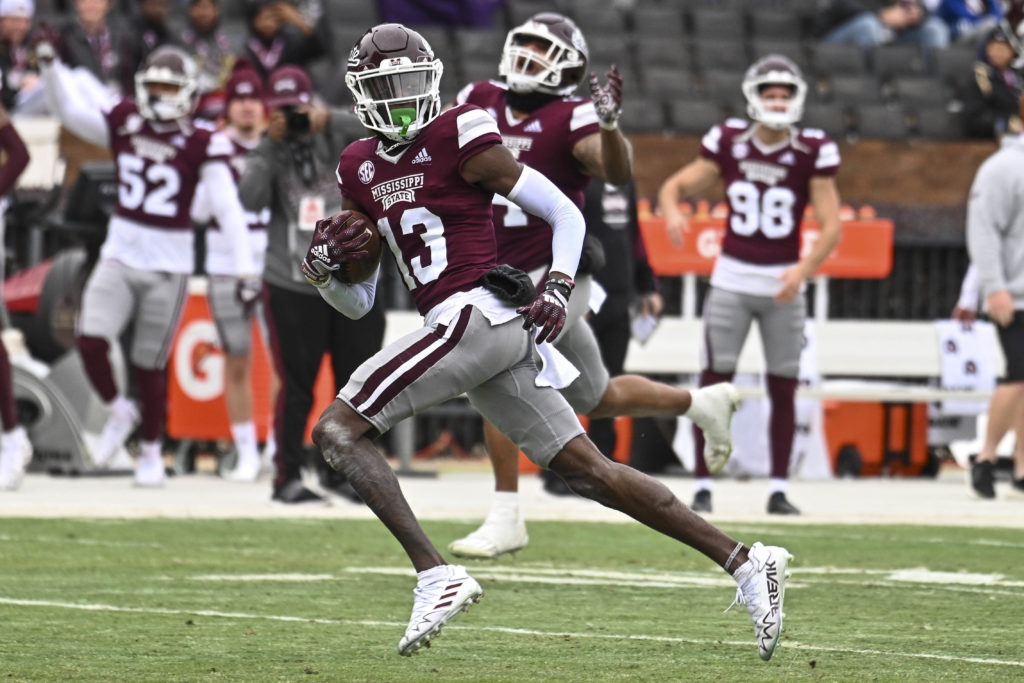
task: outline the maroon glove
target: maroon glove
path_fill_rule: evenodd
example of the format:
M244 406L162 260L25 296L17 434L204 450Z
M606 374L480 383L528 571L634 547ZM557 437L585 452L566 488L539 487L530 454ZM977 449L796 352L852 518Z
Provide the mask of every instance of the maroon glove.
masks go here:
M567 305L574 283L570 280L558 278L551 278L546 283L543 290L538 295L529 305L518 308L517 312L524 316L524 329L539 328L536 340L538 344L548 341L553 341L561 331L565 323L567 312Z
M589 85L592 99L598 117L602 126L606 128L614 128L621 113L623 100L622 91L622 79L616 65L613 64L607 74L607 83L601 86L596 75L592 72L589 76Z
M356 212L345 210L334 216L317 221L309 249L301 265L302 272L310 283L318 287L326 286L330 279L332 272L338 270L342 264L368 257L368 251L360 250L372 237L363 216Z

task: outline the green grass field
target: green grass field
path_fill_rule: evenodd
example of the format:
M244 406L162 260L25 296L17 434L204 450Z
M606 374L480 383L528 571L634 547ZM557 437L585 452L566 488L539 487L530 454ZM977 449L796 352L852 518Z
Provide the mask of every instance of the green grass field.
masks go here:
M532 523L530 546L516 557L468 565L487 593L481 603L448 627L432 647L411 658L398 657L394 649L410 614L414 579L399 547L377 522L344 520L104 521L4 519L0 528L0 680L186 681L480 681L869 680L972 681L1021 680L1024 675L1024 540L1019 530L888 526L727 526L738 538L786 545L796 557L786 599L787 631L771 663L758 660L751 624L742 606L722 615L735 593L731 580L700 555L633 524ZM430 522L426 528L439 545L471 529L468 524Z

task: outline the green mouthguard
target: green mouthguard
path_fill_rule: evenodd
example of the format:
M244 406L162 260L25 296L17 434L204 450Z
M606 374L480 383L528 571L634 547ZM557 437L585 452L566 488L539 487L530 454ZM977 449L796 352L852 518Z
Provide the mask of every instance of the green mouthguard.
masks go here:
M415 108L393 108L391 112L392 121L398 121L402 123L402 128L399 133L401 136L406 137L410 124L414 121L415 112Z

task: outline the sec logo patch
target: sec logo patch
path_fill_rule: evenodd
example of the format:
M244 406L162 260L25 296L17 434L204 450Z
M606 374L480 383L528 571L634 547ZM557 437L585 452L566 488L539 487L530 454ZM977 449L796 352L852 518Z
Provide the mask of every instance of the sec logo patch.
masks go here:
M365 185L371 182L375 174L375 166L371 161L367 160L361 164L357 172L358 177Z

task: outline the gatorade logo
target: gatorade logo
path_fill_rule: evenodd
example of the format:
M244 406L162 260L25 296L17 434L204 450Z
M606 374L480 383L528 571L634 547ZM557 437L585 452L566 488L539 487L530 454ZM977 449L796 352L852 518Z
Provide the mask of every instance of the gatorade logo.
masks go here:
M225 372L224 354L218 349L218 337L215 325L209 320L193 320L184 325L178 335L174 356L174 367L175 377L183 392L194 401L209 401L222 395L224 386Z
M698 252L702 257L710 259L717 258L721 250L721 236L718 230L712 228L708 228L700 231L697 237L696 244Z

